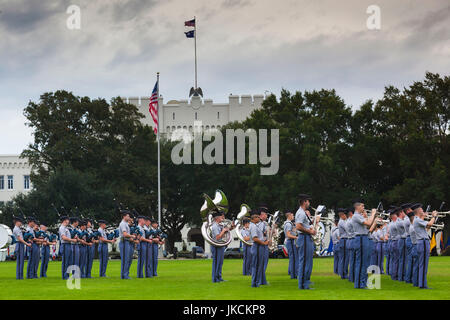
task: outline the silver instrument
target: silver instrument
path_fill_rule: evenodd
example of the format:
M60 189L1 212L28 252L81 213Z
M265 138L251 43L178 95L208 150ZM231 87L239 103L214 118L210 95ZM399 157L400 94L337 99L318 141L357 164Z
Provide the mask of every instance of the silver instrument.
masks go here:
M310 207L315 211L315 215L313 217L314 221L313 222L313 229L316 230L316 234L311 236L317 250L320 250L320 246L322 242L323 238L325 234L325 229L323 223L318 223L317 220L316 216L322 217L322 214L326 213L326 208L324 205L320 205L316 208Z
M236 232L237 236L241 242L242 241L245 244L250 246L254 244L250 242L243 239L245 238L243 237L241 232L244 227L242 223L242 221L245 217L249 217L250 216L250 212L251 210L249 206L245 204L242 204L240 210L240 211L237 216L237 218L235 222L236 228Z
M1 224L0 225L0 249L4 249L11 245L12 241L12 234L13 234L11 230L7 225Z
M211 211L216 210L220 211L225 213L228 212L228 202L227 198L224 193L220 190L216 190L215 197L216 198L212 199L207 195L203 194L205 201L200 210L202 218L206 218L202 225L201 230L203 238L211 245L219 247L227 246L231 243L232 239L231 232L227 231L222 238L218 240L212 237L212 232L211 228L213 223L213 219ZM226 219L219 224L224 228L231 228L233 224L231 220Z
M278 245L278 241L280 236L280 233L277 222L278 223L280 211L276 211L272 216L271 214L268 220L268 225L270 228L268 236L269 245L268 247L270 251L273 251L277 249Z

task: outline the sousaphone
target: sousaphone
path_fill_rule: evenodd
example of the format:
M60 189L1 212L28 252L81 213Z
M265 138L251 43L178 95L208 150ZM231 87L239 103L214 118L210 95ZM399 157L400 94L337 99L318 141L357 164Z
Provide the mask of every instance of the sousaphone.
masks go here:
M227 198L223 192L220 189L216 190L214 199L211 199L207 194L203 194L205 201L200 210L200 213L203 219L205 220L202 225L201 230L203 238L211 245L219 247L227 246L231 243L232 239L231 232L229 231L225 233L222 239L218 240L212 237L212 232L211 228L213 223L213 218L211 212L216 210L225 214L228 212L228 202ZM220 223L222 227L226 227L231 228L232 224L230 220L226 219Z
M245 217L249 217L251 209L250 208L247 204L242 204L235 223L236 227L236 232L237 236L241 242L242 241L245 244L250 246L254 244L253 243L246 241L242 235L241 232L244 227L242 221Z

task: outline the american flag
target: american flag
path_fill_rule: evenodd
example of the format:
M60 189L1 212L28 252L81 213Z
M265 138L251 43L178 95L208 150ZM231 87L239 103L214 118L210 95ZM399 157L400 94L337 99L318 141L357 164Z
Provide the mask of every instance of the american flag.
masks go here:
M149 109L149 111L154 122L154 133L157 134L158 128L158 80L155 84L152 94L150 98Z

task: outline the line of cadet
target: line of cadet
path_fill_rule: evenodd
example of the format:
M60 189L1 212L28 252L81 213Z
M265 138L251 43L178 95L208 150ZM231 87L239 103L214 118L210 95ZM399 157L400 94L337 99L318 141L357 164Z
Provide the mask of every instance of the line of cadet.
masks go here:
M47 224L44 222L40 222L33 217L29 217L26 222L26 228L23 224L25 223L24 219L15 216L13 219L14 224L13 235L17 241L15 248L14 254L16 258L16 279L24 279L24 275L23 273L25 257L28 257L28 261L26 273L26 278L31 279L38 278L38 273L39 265L40 263L40 277L43 278L47 277L47 271L50 258L50 247L56 244L57 235L53 235L47 231Z
M138 252L137 277L143 278L145 269L145 278L157 276L158 256L158 247L165 242L160 236L155 236L159 230L157 221L153 221L148 217L138 216L136 226L129 210L121 211L122 220L117 231L107 234L106 229L107 223L104 219L98 221L99 227L96 232L93 228L93 221L89 219L80 220L78 217L60 217L59 238L60 243L59 254L62 258L61 271L62 279L69 279L69 272L82 278L92 278L91 273L96 245L98 250L99 266L99 277L105 277L108 263L108 244L114 244L118 236L120 240L119 244L121 261L121 279L130 279L129 274L135 247ZM27 272L26 279L38 278L37 273L39 262L41 262L40 277L43 278L47 277L48 264L50 257L50 246L56 245L57 237L47 232L47 225L38 221L32 217L27 219L27 227L23 228L24 220L19 217L13 217L14 225L13 234L17 242L15 247L16 267L16 279L24 279L23 273L25 256L28 256Z
M292 279L298 279L298 289L312 289L311 275L313 266L313 261L314 245L312 237L317 233L314 227L314 220L309 211L311 197L306 194L300 194L298 198L299 200L299 207L295 214L289 211L286 214L287 222L284 227L289 255L289 266L288 271ZM252 276L251 287L257 287L268 284L266 277L266 272L269 256L269 235L270 229L267 222L268 212L267 206L262 205L257 209L251 211L250 221L244 218L243 223L244 227L241 231L244 240L252 244L250 245L243 244L244 257L243 264L243 274ZM224 247L212 246L213 261L212 274L212 282L223 282L222 275L223 255ZM212 212L214 220L212 227L212 236L220 240L228 230L219 224L224 218L223 212Z
M376 271L390 276L392 280L404 281L422 289L429 289L427 285L427 275L430 250L430 239L427 231L436 221L437 212L433 211L431 220L426 221L424 212L420 203L406 203L400 206L392 206L387 212L390 217L390 222L384 222L377 218L378 222L374 220L376 209L372 209L372 213L369 218L361 200L356 200L351 209L337 208L338 215L335 219L335 223L331 230L331 235L333 243L334 261L334 273L354 283L354 288L367 288L368 272Z

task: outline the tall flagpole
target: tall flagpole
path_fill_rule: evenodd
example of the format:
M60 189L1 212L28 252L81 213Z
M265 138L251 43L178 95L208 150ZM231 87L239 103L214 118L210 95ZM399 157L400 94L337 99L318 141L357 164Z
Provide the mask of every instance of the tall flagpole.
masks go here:
M159 72L157 72L157 84L158 82L157 91L157 137L158 155L157 153L158 159L158 223L161 228L161 198L160 177L160 140L159 119L159 114L160 110L159 101Z
M197 33L196 29L197 23L196 17L194 15L194 37L195 55L195 89L197 89L197 56L196 43Z

